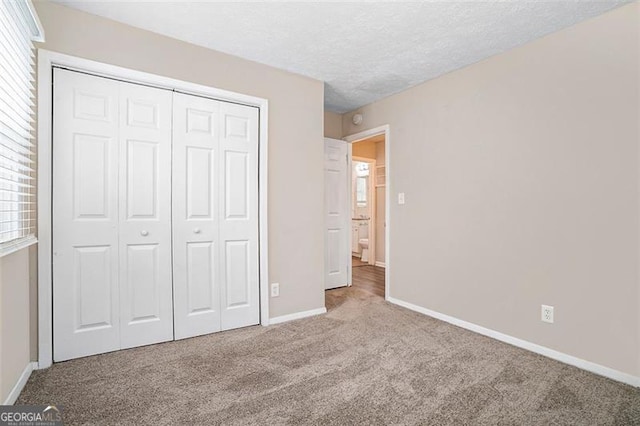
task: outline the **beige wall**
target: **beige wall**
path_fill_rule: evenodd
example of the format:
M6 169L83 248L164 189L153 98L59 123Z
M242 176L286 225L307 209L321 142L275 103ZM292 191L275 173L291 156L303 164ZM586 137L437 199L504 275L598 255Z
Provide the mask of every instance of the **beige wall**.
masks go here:
M196 46L48 2L36 2L36 7L46 33L46 43L38 47L106 63L268 99L269 107L268 198L269 230L269 281L280 283L280 297L270 299L270 313L272 317L324 307L323 276L324 261L322 199L317 196L323 192L323 83L318 81Z
M406 192L406 205L391 204L391 296L633 375L640 375L639 221L639 114L639 4L634 3L362 108L364 121L359 127L351 124L352 113L343 115L344 135L386 124L390 124L391 200L400 192ZM540 304L555 305L555 325L540 322Z
M30 342L29 337L30 333L29 284L29 249L24 249L7 256L0 258L0 403L3 403L30 361Z
M342 115L329 111L324 111L324 136L328 138L338 139L342 139Z
M370 140L364 140L366 141L357 142L352 144L352 155L355 157L359 157L371 159L376 161L376 143Z

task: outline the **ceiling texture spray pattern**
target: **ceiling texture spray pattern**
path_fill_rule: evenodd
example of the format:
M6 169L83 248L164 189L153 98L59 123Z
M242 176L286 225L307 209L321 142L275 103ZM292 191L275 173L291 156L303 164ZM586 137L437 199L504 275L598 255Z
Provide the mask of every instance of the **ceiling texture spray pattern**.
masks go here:
M533 1L506 0L495 1L351 2L302 2L128 1L77 1L55 0L59 3L151 31L278 68L325 81L325 109L340 113L352 110L449 72L500 53L630 2L630 0L592 1L577 0Z

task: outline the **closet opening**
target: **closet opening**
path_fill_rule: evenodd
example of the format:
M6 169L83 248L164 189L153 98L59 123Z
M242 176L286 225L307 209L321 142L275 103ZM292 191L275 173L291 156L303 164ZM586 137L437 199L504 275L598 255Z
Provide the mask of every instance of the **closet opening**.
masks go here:
M258 324L268 325L266 198L266 130L259 125L267 120L266 100L40 50L39 55L39 78L38 163L39 245L38 254L39 368L44 368L57 361Z

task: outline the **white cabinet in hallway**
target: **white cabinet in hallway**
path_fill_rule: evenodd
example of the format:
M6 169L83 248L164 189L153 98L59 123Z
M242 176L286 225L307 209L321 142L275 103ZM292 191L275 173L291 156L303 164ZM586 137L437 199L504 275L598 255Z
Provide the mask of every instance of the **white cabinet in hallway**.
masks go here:
M53 138L53 314L54 360L58 361L181 338L259 323L258 246L258 109L60 69L54 69Z

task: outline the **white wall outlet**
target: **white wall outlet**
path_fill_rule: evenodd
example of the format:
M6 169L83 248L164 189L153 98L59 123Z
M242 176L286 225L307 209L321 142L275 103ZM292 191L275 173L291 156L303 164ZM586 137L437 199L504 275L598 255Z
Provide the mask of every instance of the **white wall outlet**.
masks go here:
M405 193L398 193L398 204L400 205L404 205L405 203Z
M279 287L279 283L272 283L271 286L271 297L279 297L280 292Z
M550 323L554 323L554 307L552 306L545 305L541 305L541 320L544 322Z

